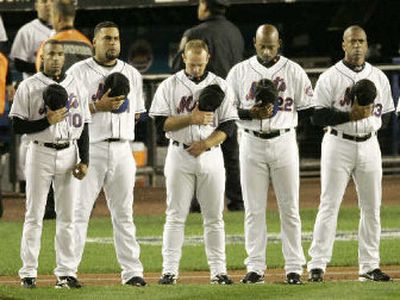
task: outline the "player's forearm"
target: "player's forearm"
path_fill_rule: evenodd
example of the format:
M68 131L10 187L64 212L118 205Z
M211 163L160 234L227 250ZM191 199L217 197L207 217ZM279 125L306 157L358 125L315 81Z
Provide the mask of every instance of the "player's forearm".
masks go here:
M206 148L206 149L211 148L215 146L220 144L225 141L228 136L227 135L225 132L219 130L215 130L208 138L204 140L204 141Z
M80 137L77 142L80 159L81 161L79 162L87 165L89 165L89 134L88 123L84 123L84 128L82 132Z
M312 120L315 125L324 126L332 126L345 123L350 121L350 113L348 112L343 112L338 110L334 108L324 108L320 109L315 109L312 119Z
M40 132L46 129L51 125L48 121L47 117L46 117L42 119L33 121L23 120L17 117L14 117L12 121L12 125L15 133L18 134L29 134L33 133Z
M164 123L164 131L176 131L189 126L190 124L191 126L191 115L186 115L182 116L171 116L166 119Z

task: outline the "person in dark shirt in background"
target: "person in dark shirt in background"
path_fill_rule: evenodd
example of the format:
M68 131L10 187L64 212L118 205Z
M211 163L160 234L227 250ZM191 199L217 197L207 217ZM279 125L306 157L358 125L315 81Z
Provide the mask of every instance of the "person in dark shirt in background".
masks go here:
M235 25L226 19L225 15L228 4L228 0L199 0L198 11L198 18L202 23L185 31L181 40L179 50L173 61L172 66L175 73L184 67L182 59L182 53L185 45L189 40L198 39L205 41L209 47L210 55L210 60L207 66L207 70L212 72L224 79L231 67L243 60L244 44L244 40L240 31ZM227 138L221 146L223 153L226 172L226 186L225 191L228 209L232 211L244 210L241 188L239 164L239 151L237 137L237 128L235 124L235 129L234 134ZM199 211L200 209L197 200L192 202L191 211Z

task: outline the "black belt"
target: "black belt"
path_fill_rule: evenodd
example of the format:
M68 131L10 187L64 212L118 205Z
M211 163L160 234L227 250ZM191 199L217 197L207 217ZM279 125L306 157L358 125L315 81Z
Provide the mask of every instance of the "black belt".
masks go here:
M69 142L65 143L48 143L44 142L34 141L35 144L42 145L45 147L50 148L57 150L62 150L67 148L71 145L70 144Z
M109 138L104 140L106 142L118 142L122 140L119 138Z
M278 130L270 132L271 133L264 133L255 131L247 130L249 129L244 129L245 132L250 133L259 138L264 139L269 139L274 138L283 134L290 131L290 130L288 127L287 129ZM283 130L282 134L281 132Z
M178 141L173 140L172 143L174 145L180 147L178 146L182 145L183 149L186 149L190 147L190 145L187 145L183 143L178 142ZM211 149L212 148L208 148L204 151L210 151ZM211 147L214 148L219 147L217 146L213 146L215 147Z
M371 133L368 134L363 136L356 136L350 135L343 133L342 132L341 136L344 140L345 139L357 142L363 142L371 138L373 134ZM335 129L331 129L330 132L330 134L337 136L339 136L339 132Z

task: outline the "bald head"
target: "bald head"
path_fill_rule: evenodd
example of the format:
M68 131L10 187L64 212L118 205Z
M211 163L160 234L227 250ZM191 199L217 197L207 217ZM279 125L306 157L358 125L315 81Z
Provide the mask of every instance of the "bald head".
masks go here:
M351 26L350 26L344 31L343 36L343 40L347 39L352 36L355 32L365 35L366 38L366 34L363 28L357 25L353 25Z
M366 33L362 27L354 25L349 27L344 31L343 36L342 48L345 54L344 60L349 63L353 65L359 66L363 65L365 61L365 57L368 49L367 37Z
M275 59L278 53L281 43L281 41L279 37L279 33L276 27L272 25L268 24L260 25L256 31L256 35L254 39L254 45L256 49L257 55L263 62L267 63Z
M264 25L259 26L256 32L256 38L265 39L266 37L270 37L268 38L279 40L279 33L276 27L272 25L268 24L264 24Z

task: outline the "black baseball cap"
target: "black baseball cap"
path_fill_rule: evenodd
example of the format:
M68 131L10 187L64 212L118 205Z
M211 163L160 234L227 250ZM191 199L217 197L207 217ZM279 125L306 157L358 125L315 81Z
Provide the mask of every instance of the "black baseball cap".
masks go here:
M208 4L207 5L213 6L217 6L228 7L229 5L229 1L227 0L206 0L204 1Z

